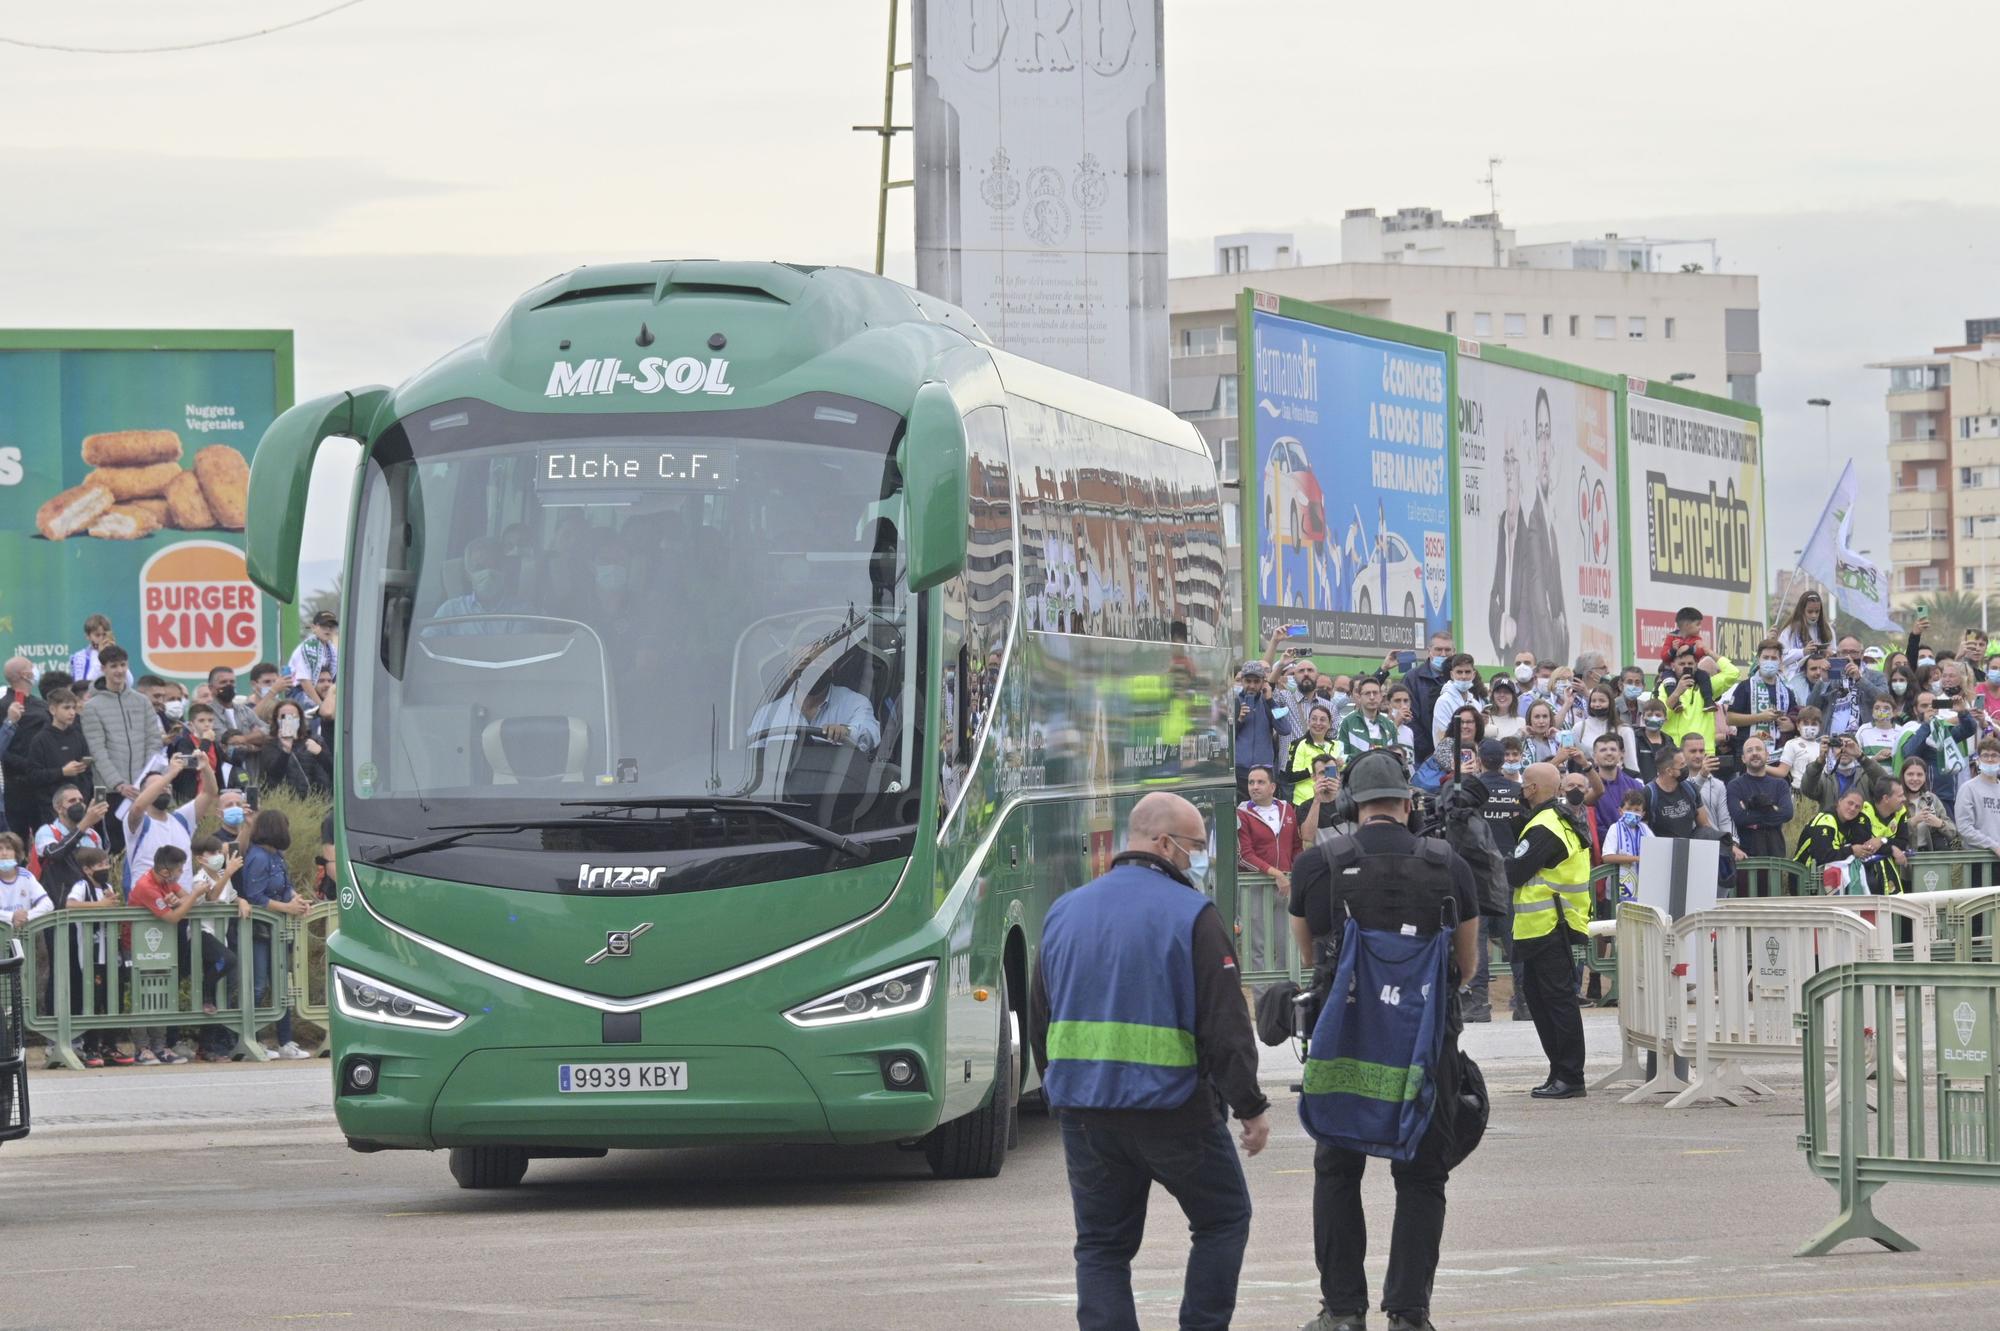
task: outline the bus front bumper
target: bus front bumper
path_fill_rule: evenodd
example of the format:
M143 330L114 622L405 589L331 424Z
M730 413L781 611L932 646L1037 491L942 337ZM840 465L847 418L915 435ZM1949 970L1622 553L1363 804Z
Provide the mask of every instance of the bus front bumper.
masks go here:
M855 1144L913 1139L930 1131L940 1119L941 1098L929 1091L892 1091L884 1084L881 1050L828 1051L815 1057L810 1079L786 1053L767 1047L664 1044L580 1045L471 1049L446 1064L435 1047L412 1051L350 1028L338 1041L335 1108L340 1128L349 1138L387 1148L427 1149L481 1144L584 1148L656 1148L754 1142ZM684 1090L560 1091L561 1064L684 1064ZM354 1095L341 1082L350 1061L367 1057L375 1064L374 1090ZM937 1084L926 1067L923 1085Z

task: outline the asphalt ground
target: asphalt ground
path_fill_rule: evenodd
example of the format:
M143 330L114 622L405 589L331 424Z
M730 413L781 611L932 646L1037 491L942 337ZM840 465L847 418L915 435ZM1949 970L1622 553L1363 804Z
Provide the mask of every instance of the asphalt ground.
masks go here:
M0 1152L0 1328L355 1326L372 1328L555 1327L1036 1329L1074 1327L1070 1216L1057 1129L1038 1113L1024 1115L1020 1146L997 1181L932 1181L921 1156L888 1148L716 1148L534 1163L519 1190L473 1193L454 1187L441 1154L347 1152L328 1114L328 1064L32 1073L36 1132ZM1877 1211L1924 1247L1905 1255L1853 1246L1827 1259L1795 1260L1790 1251L1835 1214L1833 1190L1807 1173L1794 1141L1803 1120L1797 1065L1759 1066L1778 1093L1768 1104L1683 1110L1621 1105L1611 1096L1540 1105L1524 1093L1544 1075L1530 1027L1503 1022L1470 1030L1466 1045L1484 1064L1497 1102L1485 1145L1455 1176L1433 1315L1440 1328L2000 1327L2000 1206L1977 1188L1891 1186ZM1268 1151L1246 1165L1256 1211L1235 1326L1295 1328L1317 1310L1310 1238L1311 1145L1297 1126L1284 1059L1267 1066L1278 1126ZM1150 1237L1134 1270L1144 1328L1173 1328L1187 1237L1176 1207L1156 1191ZM1386 1167L1375 1166L1366 1185L1378 1286L1393 1198ZM1609 1012L1588 1017L1593 1070L1610 1066L1616 1034Z

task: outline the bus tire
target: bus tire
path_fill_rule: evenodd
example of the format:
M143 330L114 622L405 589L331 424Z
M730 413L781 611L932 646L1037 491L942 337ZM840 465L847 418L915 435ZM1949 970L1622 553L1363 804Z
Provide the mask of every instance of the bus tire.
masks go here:
M521 1184L528 1165L528 1154L525 1148L505 1146L452 1147L449 1152L449 1166L453 1177L462 1189L485 1189L512 1187Z
M986 1105L962 1117L943 1123L924 1138L924 1152L935 1177L942 1179L995 1178L1002 1170L1009 1145L1015 1135L1018 1094L1018 1066L1014 1053L1014 1019L1007 1002L1006 982L1003 976L1000 995L1000 1043L995 1064L1000 1076Z

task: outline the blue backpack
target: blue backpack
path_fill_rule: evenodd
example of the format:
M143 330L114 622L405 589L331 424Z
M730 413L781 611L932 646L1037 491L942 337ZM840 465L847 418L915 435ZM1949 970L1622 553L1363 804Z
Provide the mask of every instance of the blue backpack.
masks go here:
M1438 1107L1438 1063L1444 1048L1449 995L1447 969L1452 930L1443 926L1428 936L1362 928L1351 916L1345 921L1336 972L1310 1037L1299 1109L1301 1122L1314 1141L1400 1162L1413 1159Z

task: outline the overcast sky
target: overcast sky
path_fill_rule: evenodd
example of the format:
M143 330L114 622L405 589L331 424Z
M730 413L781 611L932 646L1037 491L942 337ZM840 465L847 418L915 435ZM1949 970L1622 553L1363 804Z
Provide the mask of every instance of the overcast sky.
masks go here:
M876 140L848 127L879 116L887 4L879 0L733 0L732 4L370 0L309 25L252 41L177 54L83 56L0 45L5 200L0 209L0 323L16 326L265 326L297 329L300 397L364 382L395 382L489 326L516 293L578 262L699 255L867 264L872 260ZM1809 469L1811 502L1770 505L1770 550L1783 563L1829 487L1813 395L1834 399L1834 451L1864 466L1863 544L1886 556L1884 375L1863 363L1959 340L1964 316L2000 314L2000 178L1984 96L2000 26L1990 5L1903 10L1832 0L1807 8L1716 3L1547 10L1465 3L1360 6L1315 0L1170 0L1166 23L1170 210L1176 273L1205 270L1211 234L1256 227L1300 231L1309 261L1336 257L1313 243L1348 207L1429 204L1456 215L1485 209L1484 159L1499 155L1502 214L1525 242L1615 232L1717 236L1725 269L1762 277L1764 396L1774 494L1790 470ZM0 9L0 39L140 47L231 35L315 12L333 0L95 0ZM892 276L911 276L908 199L891 213ZM307 562L338 557L322 515Z

